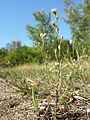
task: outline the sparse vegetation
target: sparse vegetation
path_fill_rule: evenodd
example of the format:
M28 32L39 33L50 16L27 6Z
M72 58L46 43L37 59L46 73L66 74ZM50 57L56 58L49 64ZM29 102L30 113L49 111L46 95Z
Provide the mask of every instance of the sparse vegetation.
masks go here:
M35 46L33 47L21 46L21 44L19 41L17 42L14 41L12 44L8 44L9 49L0 49L0 59L1 57L0 66L1 64L0 71L0 78L6 79L13 87L17 92L22 94L22 96L31 96L32 98L32 105L33 105L38 117L36 120L40 119L51 120L57 120L58 114L59 113L60 114L59 118L61 119L65 117L64 115L63 117L64 112L68 112L69 118L68 116L64 119L70 119L71 112L69 115L70 108L71 109L73 104L76 99L76 98L81 99L87 101L89 105L90 104L89 99L90 101L90 65L89 60L90 62L90 58L89 54L90 50L88 42L90 34L86 33L90 30L88 27L89 21L89 14L85 11L89 11L87 2L85 0L85 6L81 7L80 6L76 6L73 2L69 1L66 0L65 4L69 7L65 9L68 14L68 18L67 22L71 27L72 32L73 36L72 39L73 39L71 44L69 41L64 41L63 37L60 37L58 22L59 20L59 14L57 10L58 9L53 9L52 12L55 18L55 22L51 24L51 13L47 14L44 11L40 12L33 13L34 16L38 23L35 28L27 24L26 26L30 39L31 37L34 42ZM84 15L88 16L88 19L85 18ZM82 10L83 14L80 12L80 8ZM82 31L82 27L84 26L83 33ZM86 19L87 24L84 23ZM82 116L80 113L79 117ZM73 27L74 23L76 23L75 26L74 25ZM77 120L77 116L75 116L76 118ZM83 18L83 20L80 19ZM41 117L43 116L44 118Z

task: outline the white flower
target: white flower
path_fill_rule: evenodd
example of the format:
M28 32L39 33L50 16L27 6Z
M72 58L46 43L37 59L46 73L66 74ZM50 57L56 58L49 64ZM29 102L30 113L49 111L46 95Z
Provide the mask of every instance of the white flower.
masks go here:
M60 64L57 62L55 62L55 66L58 66Z
M61 39L63 39L63 35L61 35Z
M43 33L40 33L40 37L44 36L43 35Z
M43 39L45 36L46 38L46 33L40 33L40 37Z
M46 33L45 34L44 32L43 37L46 37Z
M55 8L51 10L53 14L54 12L55 16L57 13L57 9Z
M58 12L56 8L52 9L51 11L55 16L56 20L58 20L59 16Z
M72 40L68 41L71 43L69 44L72 44Z

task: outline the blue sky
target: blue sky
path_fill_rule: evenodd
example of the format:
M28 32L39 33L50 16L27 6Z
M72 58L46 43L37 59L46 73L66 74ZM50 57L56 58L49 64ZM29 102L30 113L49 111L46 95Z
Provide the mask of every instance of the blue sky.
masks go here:
M28 39L27 35L27 31L25 29L25 24L27 23L33 26L35 25L35 21L33 16L32 13L32 12L44 10L46 13L50 12L52 8L57 8L59 12L62 16L65 16L63 9L64 9L64 0L0 0L0 47L5 47L6 44L14 40L19 40L21 41L23 45L27 45L30 46L32 45L32 41ZM70 29L68 25L67 25L62 21L60 21L60 31L64 38L70 39L71 37ZM83 0L73 0L76 4L83 2Z

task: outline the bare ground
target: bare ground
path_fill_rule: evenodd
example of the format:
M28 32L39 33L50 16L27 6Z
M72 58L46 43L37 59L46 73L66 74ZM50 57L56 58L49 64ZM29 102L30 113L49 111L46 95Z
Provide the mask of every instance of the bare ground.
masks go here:
M24 97L19 94L15 93L15 92L12 87L13 86L8 83L8 82L1 79L0 80L0 120L30 120L35 117L34 116L34 115L32 111L31 100L32 99L28 96L24 96Z
M27 95L26 96L22 96L22 95L16 93L13 88L11 84L10 84L6 81L2 79L0 79L0 120L90 120L89 114L88 116L86 112L87 108L85 107L87 107L87 103L86 103L82 101L76 101L73 103L72 104L69 108L69 109L64 110L60 110L58 107L55 114L52 110L52 107L51 106L47 106L44 110L40 111L38 112L40 113L35 113L33 108L32 105L31 97Z

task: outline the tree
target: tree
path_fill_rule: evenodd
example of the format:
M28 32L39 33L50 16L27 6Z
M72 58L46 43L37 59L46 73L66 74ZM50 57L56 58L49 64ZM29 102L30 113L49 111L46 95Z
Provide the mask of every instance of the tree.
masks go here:
M52 34L54 34L54 30L52 24L50 23L51 21L51 17L50 13L48 14L47 14L43 11L39 12L34 12L33 15L35 19L38 23L36 26L37 27L33 27L28 24L26 24L26 30L27 28L29 38L33 40L34 44L37 45L38 43L38 41L41 45L43 41L41 41L40 34L42 33L46 33L47 36L46 41L46 45L48 42L48 44L52 43Z
M82 41L86 39L88 37L89 39L90 31L90 2L89 0L85 0L84 3L84 4L75 5L71 0L65 0L65 7L66 5L65 11L67 14L68 19L64 21L66 22L70 25L73 37L74 38L77 40Z
M26 29L28 33L29 38L34 42L34 44L36 47L39 46L39 49L43 44L43 49L44 50L40 49L46 53L47 52L49 60L54 60L55 58L54 49L55 49L57 45L56 45L57 43L56 42L58 38L60 42L61 38L60 39L59 35L57 39L56 34L55 27L59 29L58 26L59 25L55 26L56 24L51 22L51 14L49 13L47 14L43 11L39 12L38 10L38 12L34 12L33 15L36 21L37 21L37 25L34 27L33 27L28 24L26 24ZM65 51L62 53L62 57L64 53L66 54L65 49L67 52L67 48L62 47L62 50L60 51ZM67 43L69 42L65 42L63 39L63 43L67 44L69 44ZM64 47L69 46L67 45ZM63 45L65 44L61 44Z
M17 49L21 47L21 42L17 40L16 40L12 41L12 42L7 44L6 47L9 51L10 50Z
M10 67L22 64L27 63L42 63L43 60L40 50L36 49L38 48L32 47L23 46L18 49L13 49L9 51L7 51L7 54L6 54L2 52L2 53L1 55L1 49L0 52L0 59L1 57L0 65L3 67L8 67L9 66ZM1 56L2 54L3 56Z
M5 48L1 48L0 51L0 63L2 61L3 57L7 54L8 50Z
M48 53L52 58L53 56L52 52L53 53L54 52L53 48L54 44L53 44L55 40L55 35L54 34L55 32L53 26L51 22L51 14L49 14L51 13L47 14L43 11L39 12L38 10L38 12L34 12L33 15L35 19L37 22L37 23L36 27L33 27L28 24L26 24L26 28L28 32L28 35L31 40L33 40L35 46L37 46L41 47L43 44L43 49L44 47L43 51L49 52ZM42 35L45 35L46 33L45 39L43 40L41 39ZM44 41L44 45L43 43Z
M82 52L83 47L86 48L89 46L90 48L90 0L84 0L84 3L77 5L76 6L72 0L65 0L65 11L67 14L67 19L65 19L65 22L69 24L71 29L72 35L72 40L73 38L75 45L73 46L78 47L76 48L80 51L81 50Z

